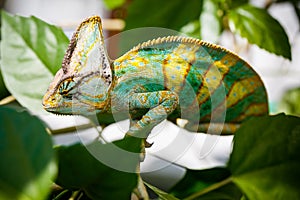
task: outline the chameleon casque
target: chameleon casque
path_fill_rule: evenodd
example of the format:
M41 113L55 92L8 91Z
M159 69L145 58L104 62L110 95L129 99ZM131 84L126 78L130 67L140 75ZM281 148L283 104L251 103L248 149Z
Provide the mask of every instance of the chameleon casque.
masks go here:
M122 56L114 60L110 60L107 54L102 33L101 20L99 16L92 16L81 23L72 37L62 63L62 67L56 74L43 99L43 107L50 112L60 114L71 114L88 115L96 113L119 113L128 111L128 118L132 119L127 135L133 135L143 133L146 137L156 125L166 119L175 123L177 118L186 119L185 129L193 131L208 131L211 123L218 126L221 133L234 133L242 122L253 116L259 116L268 114L268 102L265 88L258 74L243 60L235 54L217 45L212 44L193 38L178 36L171 36L154 39L140 44L134 47Z

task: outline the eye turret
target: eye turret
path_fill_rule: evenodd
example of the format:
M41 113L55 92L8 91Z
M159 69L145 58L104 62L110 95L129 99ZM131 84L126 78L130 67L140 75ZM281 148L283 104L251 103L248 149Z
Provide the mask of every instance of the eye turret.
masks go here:
M71 97L70 91L71 92L73 88L74 90L75 83L72 78L69 78L67 79L61 83L58 89L58 93L62 95L63 96L67 97Z

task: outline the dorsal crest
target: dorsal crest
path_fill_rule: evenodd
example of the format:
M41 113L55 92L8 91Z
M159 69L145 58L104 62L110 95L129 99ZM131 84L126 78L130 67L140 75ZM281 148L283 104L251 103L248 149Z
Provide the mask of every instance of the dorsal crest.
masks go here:
M167 43L175 43L173 42L179 43L183 43L187 44L203 46L211 48L218 49L221 51L229 53L234 55L237 56L236 54L221 46L204 41L195 38L183 36L167 36L165 37L161 37L143 42L139 44L132 48L129 52L132 51L137 51L141 49L152 47L156 45Z

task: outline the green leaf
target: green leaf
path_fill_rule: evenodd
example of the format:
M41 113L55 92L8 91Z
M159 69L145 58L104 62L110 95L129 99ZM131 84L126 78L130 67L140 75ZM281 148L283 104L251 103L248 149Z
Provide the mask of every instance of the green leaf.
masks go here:
M180 30L180 28L189 22L198 19L201 11L202 4L202 0L190 0L188 3L181 0L164 1L158 0L154 0L150 1L146 0L135 0L130 3L128 10L128 15L126 19L126 29L131 29L139 27L162 27L171 29L176 30Z
M171 193L180 198L183 198L204 189L209 186L224 179L225 179L230 176L230 174L229 170L222 168L211 168L213 169L197 170L191 170L187 169L187 171L185 175L182 180L178 183L171 189Z
M300 88L293 88L295 89L291 89L285 92L281 100L279 105L280 109L281 110L288 114L296 115L300 116Z
M1 159L0 170L0 199L37 200L46 198L49 192L52 180L56 174L57 170L50 136L47 133L41 121L37 118L28 114L27 112L16 112L15 110L3 107L0 107L0 155Z
M152 191L158 195L160 200L180 200L178 199L174 196L171 194L169 194L161 190L160 189L153 186L147 183L144 184L148 186L146 187L149 187Z
M232 183L230 183L218 188L213 191L206 193L202 195L198 198L196 199L203 200L221 200L219 199L226 200L240 200L242 196L241 190L234 184Z
M107 8L112 10L113 9L117 8L121 6L125 3L125 0L103 0L104 3Z
M291 60L291 49L287 34L283 28L278 21L271 16L266 10L262 9L249 5L244 5L229 11L228 17L229 23L229 27L232 32L241 36L247 39L250 43L255 44L261 48L266 50L277 55L280 55L286 58Z
M245 4L249 3L249 0L224 0L230 3L230 8L233 8L244 5Z
M194 20L185 25L180 29L180 32L190 37L198 38L201 39L200 30L200 24L199 20Z
M221 200L219 199L226 200L240 200L242 196L241 190L234 184L232 183L227 183L227 184L220 186L217 187L213 190L204 192L204 190L200 191L199 192L192 195L185 199L188 200L195 199L204 200ZM195 198L192 197L194 196Z
M299 154L300 150L300 118L280 114L276 116L269 116L257 118L253 118L248 121L235 133L233 150L229 161L228 166L231 171L232 175L231 179L243 192L248 199L262 200L271 199L300 199L299 183L300 175L300 158Z
M12 16L2 11L2 25L1 34L2 38L1 45L1 67L4 80L6 86L12 95L24 106L35 112L42 112L41 100L50 82L53 78L54 73L60 68L64 53L68 43L68 39L64 34L62 30L52 25L50 25L34 17L27 18L18 16Z
M58 178L56 182L63 187L71 189L83 189L91 199L130 199L131 193L137 184L138 177L136 173L135 174L139 161L139 153L136 153L133 157L127 156L129 153L123 156L112 149L118 147L128 151L140 152L141 140L136 138L126 138L124 139L113 143L103 144L99 142L95 142L86 146L79 144L67 147L57 147L56 150L59 161L59 171ZM107 165L107 158L109 158L112 163L116 164L112 167ZM132 173L118 170L122 167L131 170Z
M217 200L222 199L235 200L239 200L242 194L240 190L232 183L226 184L223 186L219 186L213 190L204 192L206 189L214 185L218 184L230 176L229 170L224 168L211 168L213 169L199 170L187 170L187 171L183 179L178 183L177 183L175 187L171 189L171 193L178 197L182 199L184 198L191 199L206 199L213 200L213 199Z
M203 3L203 7L202 12L200 16L200 25L201 39L212 42L213 43L217 43L219 39L221 32L222 28L221 19L222 15L222 11L218 5L218 3L213 0L204 0Z

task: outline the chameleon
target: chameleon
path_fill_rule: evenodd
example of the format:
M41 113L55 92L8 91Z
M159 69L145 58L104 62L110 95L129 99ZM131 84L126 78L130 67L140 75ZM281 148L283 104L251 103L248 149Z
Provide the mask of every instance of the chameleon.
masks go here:
M250 65L236 54L218 45L194 38L183 36L167 36L154 39L138 44L130 50L115 60L111 60L108 56L104 41L100 16L93 16L84 20L73 34L63 59L61 67L56 74L43 98L43 108L49 112L60 114L68 114L88 116L97 113L115 115L125 112L130 120L130 127L126 134L131 135L142 134L142 137L146 137L156 125L166 119L176 124L180 118L186 122L183 128L190 131L213 133L232 134L239 128L240 124L252 117L266 115L268 114L268 100L265 87L260 77Z

